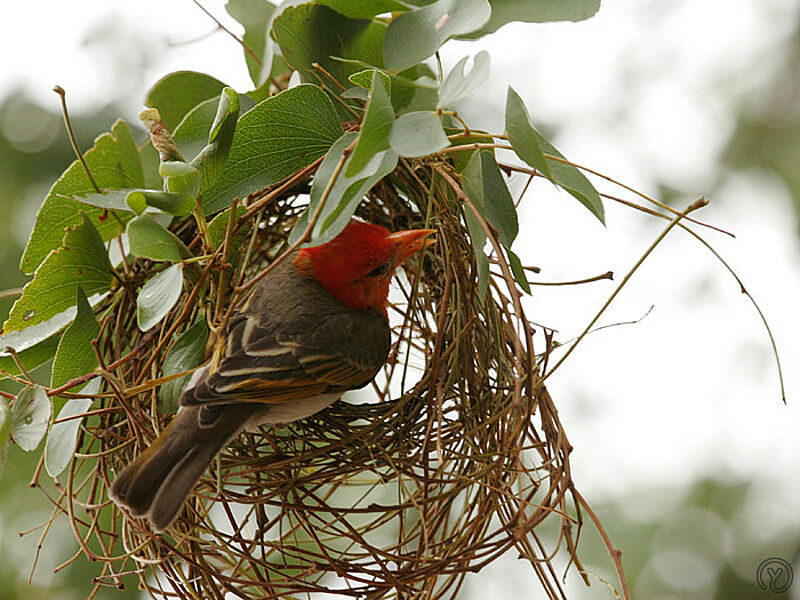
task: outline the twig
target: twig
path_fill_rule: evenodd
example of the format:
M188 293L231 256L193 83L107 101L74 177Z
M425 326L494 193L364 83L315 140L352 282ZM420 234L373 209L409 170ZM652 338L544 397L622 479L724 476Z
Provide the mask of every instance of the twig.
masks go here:
M239 43L245 51L256 63L259 67L263 66L261 60L245 42L230 30L210 12L197 0L192 0L192 2L214 21L219 28Z
M82 166L90 182L97 193L101 193L101 189L96 182L79 148L76 140L68 113L65 97L65 91L61 86L57 85L52 90L59 95L61 103L63 116L69 139L75 154Z
M682 212L673 218L668 225L651 244L645 252L626 275L574 343L561 358L540 380L540 385L565 361L591 329L604 312L633 275L658 245L666 236L679 222L685 215L690 213L707 205L709 200L701 198L691 204Z

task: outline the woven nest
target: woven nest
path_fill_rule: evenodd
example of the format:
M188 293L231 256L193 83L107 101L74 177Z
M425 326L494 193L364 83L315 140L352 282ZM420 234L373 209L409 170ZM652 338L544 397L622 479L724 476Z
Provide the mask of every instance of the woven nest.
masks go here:
M155 534L144 520L130 518L108 500L107 489L120 469L153 441L172 416L158 413L157 388L147 384L161 378L161 362L173 339L203 309L209 315L226 313L226 306L213 306L222 257L198 265L208 285L188 289L160 327L144 335L136 327L134 294L117 294L105 317L98 347L107 371L106 384L80 434L79 445L58 504L67 513L83 554L104 564L97 586L121 586L133 577L156 598L291 597L303 592L326 592L355 598L453 598L466 577L510 550L528 561L550 597L563 597L550 555L535 531L548 516L561 524L560 546L575 560L571 525L579 515L569 475L569 446L547 391L539 382L531 332L507 265L493 263L487 299L479 298L474 254L464 222L464 206L433 170L444 169L457 181L459 176L449 165L401 162L396 172L373 189L357 216L393 230L433 226L439 243L405 265L392 286L390 314L394 346L387 364L372 386L291 427L240 434L224 451L196 488L182 514L166 534ZM242 201L244 208L262 208L238 223L251 242L226 260L239 267L243 282L260 272L287 248L289 231L307 204L308 170L289 185L260 192ZM139 259L130 265L130 279L140 283L152 274L153 264ZM184 220L171 227L187 244L198 241L194 221Z

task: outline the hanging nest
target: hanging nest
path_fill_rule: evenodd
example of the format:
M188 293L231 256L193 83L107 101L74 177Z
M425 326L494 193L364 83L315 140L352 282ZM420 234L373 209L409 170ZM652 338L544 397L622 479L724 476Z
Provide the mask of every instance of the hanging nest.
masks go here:
M463 218L469 202L459 202L458 173L446 160L402 161L395 172L374 187L356 215L392 230L433 226L438 243L404 265L390 295L393 348L386 366L370 388L349 395L325 411L285 428L265 428L236 437L198 484L178 519L165 535L153 533L146 521L129 517L108 499L108 488L118 472L153 441L172 417L159 411L158 393L164 357L179 334L204 315L213 332L241 295L236 293L286 251L289 233L308 202L307 190L313 167L242 201L219 252L196 265L195 281L158 328L143 334L137 327L134 289L152 275L156 263L140 259L127 266L129 283L100 305L101 331L97 344L105 385L80 432L77 451L56 504L68 517L83 554L104 564L96 585L120 587L134 576L152 596L180 598L289 597L306 592L325 592L356 598L412 597L453 598L469 573L475 573L509 550L527 560L550 597L564 597L551 560L555 547L546 548L537 535L539 524L550 518L562 527L559 543L576 563L572 526L580 523L579 498L570 481L568 441L547 391L538 381L541 370L515 282L502 254L493 252L487 296L480 298L475 256ZM190 248L200 242L195 222L188 217L171 228ZM229 241L238 234L243 240L236 251ZM496 232L484 222L491 242Z

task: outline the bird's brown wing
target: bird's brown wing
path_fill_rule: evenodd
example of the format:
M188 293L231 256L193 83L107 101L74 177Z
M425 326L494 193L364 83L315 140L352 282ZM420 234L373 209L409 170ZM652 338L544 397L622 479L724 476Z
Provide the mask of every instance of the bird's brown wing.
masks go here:
M248 401L264 403L278 403L305 398L325 393L338 393L364 386L375 376L387 357L390 341L388 325L380 314L347 312L331 315L312 330L293 328L284 324L263 324L257 315L238 314L231 322L207 376L192 389L186 391L180 402L185 405L214 404Z

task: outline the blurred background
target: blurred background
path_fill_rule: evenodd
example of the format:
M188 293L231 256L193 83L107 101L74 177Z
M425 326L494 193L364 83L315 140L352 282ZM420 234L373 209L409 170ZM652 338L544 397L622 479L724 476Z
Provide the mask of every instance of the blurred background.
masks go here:
M800 4L794 0L605 0L597 17L581 23L513 24L478 42L450 42L441 51L445 70L463 56L486 48L492 56L492 78L459 110L471 125L501 132L506 86L511 83L527 103L535 122L566 156L681 209L702 195L712 201L698 216L736 234L736 239L706 230L697 230L725 257L760 304L772 326L783 361L788 404L784 406L767 334L754 310L724 267L693 238L677 230L657 249L603 317L599 325L621 324L590 334L548 384L573 447L573 477L620 549L634 597L660 599L743 599L800 598L800 344L800 228ZM63 131L54 84L64 87L82 149L121 115L135 126L145 90L162 75L180 68L207 72L243 92L251 88L239 47L190 1L113 3L96 0L68 3L46 0L5 6L0 39L0 289L20 287L26 281L16 268L37 209L51 183L74 158ZM663 223L608 200L606 229L576 202L544 181L535 181L521 206L522 233L515 248L525 263L541 267L540 281L576 280L613 270L619 282L663 227ZM80 559L55 575L52 571L78 550L65 521L55 525L28 585L40 530L18 536L44 522L51 512L47 499L27 486L36 459L11 448L0 486L0 599L84 599L99 568ZM565 343L579 334L617 283L602 281L580 286L535 288L526 312ZM460 598L541 597L530 569L510 554L467 580ZM578 547L593 584L587 589L572 570L565 579L570 598L614 598L605 581L617 581L599 537L586 525ZM762 590L757 577L758 567L774 557L794 566L796 584L786 589L762 567ZM224 11L224 1L208 0L203 4L236 33L241 29ZM599 191L634 199L613 184L595 179ZM99 598L139 598L138 591L101 591ZM0 317L4 317L14 299L0 299ZM525 181L512 181L512 191L520 192Z

